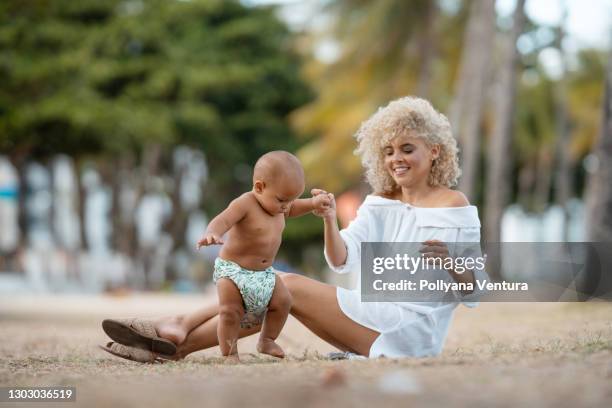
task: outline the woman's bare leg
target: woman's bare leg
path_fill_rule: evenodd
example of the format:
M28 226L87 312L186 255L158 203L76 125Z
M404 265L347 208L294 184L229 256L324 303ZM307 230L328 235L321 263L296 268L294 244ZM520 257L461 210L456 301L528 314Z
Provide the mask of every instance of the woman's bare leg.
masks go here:
M281 278L291 294L293 301L291 314L318 336L337 348L367 356L372 344L380 333L360 325L349 318L341 311L337 301L335 287L296 274L280 273ZM191 353L218 345L217 333L218 317L218 305L211 305L188 315L164 320L156 326L159 336L175 342L178 346L177 357L181 359ZM238 336L242 338L256 333L260 330L260 325L249 329L240 329Z
M336 295L336 287L296 274L285 273L280 276L291 294L293 300L291 314L295 317L314 333L327 342L344 351L348 351L367 356L373 343L379 335L379 333L357 323L345 315L340 309Z
M219 305L215 302L214 304L208 305L188 314L161 318L154 322L155 328L159 336L173 342L178 346L176 355L174 357L181 359L191 353L218 345L217 330ZM238 334L239 338L250 336L260 331L260 325L247 329L240 329Z
M202 324L197 327L188 334L184 342L177 347L177 351L176 358L181 359L194 352L213 347L218 346L218 340L217 331L219 320L219 316L217 315L207 320ZM260 331L261 327L260 325L245 329L241 328L238 333L238 337L241 338L252 335Z
M218 305L215 301L215 303L201 308L189 314L161 318L154 322L155 328L159 336L171 341L177 345L183 344L187 336L192 330L201 325L210 319L218 315Z
M291 294L293 300L291 314L318 336L332 345L344 351L349 351L368 356L372 344L380 333L360 325L349 318L341 311L337 301L335 287L295 274L280 274L283 282ZM207 320L189 333L183 343L179 345L177 354L182 358L193 352L218 345L217 335L218 315ZM240 338L254 334L260 330L260 326L247 329L241 329L239 333ZM204 313L200 312L200 317L204 317ZM194 315L191 321L197 321Z
M170 319L165 319L164 325L158 327L166 327L173 333L179 330L185 333L182 341L178 344L176 357L180 359L194 352L213 347L218 346L218 338L217 334L219 319L218 312L219 308L218 305L212 305L198 310L193 313L175 318L175 320ZM239 339L258 333L261 329L261 324L247 329L240 328L238 335ZM159 336L171 340L165 333L156 326ZM277 288L287 289L279 284Z

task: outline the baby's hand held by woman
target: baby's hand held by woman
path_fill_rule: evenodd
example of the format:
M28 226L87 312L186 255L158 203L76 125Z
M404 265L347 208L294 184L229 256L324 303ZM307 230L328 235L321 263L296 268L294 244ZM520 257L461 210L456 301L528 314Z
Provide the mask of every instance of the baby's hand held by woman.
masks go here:
M336 216L336 205L334 195L323 190L319 189L312 189L311 194L313 195L313 199L319 200L320 204L314 208L313 213L314 214L320 217L328 219L335 218Z
M331 200L327 194L319 194L311 198L313 207L313 211L325 211L330 208L331 204Z

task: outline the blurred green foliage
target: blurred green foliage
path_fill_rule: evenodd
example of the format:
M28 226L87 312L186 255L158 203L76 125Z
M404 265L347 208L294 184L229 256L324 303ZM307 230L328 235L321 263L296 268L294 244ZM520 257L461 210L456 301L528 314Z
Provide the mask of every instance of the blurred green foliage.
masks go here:
M329 30L312 34L311 42L332 38L339 48L337 58L328 64L312 58L304 71L318 93L317 99L292 113L293 124L308 142L299 151L311 183L339 194L359 185L363 179L363 170L358 158L353 153L356 143L353 137L361 122L392 99L411 94L427 98L442 112L447 112L455 95L460 59L466 48L464 38L471 2L464 0L452 2L436 0L386 0L382 1L337 0L327 3L326 11L332 21ZM553 201L555 187L552 181L558 168L555 151L559 130L557 124L559 102L555 90L559 87L561 79L550 75L542 64L541 52L558 51L555 44L557 27L540 25L529 19L522 35L523 43L530 45L521 47L521 60L518 68L517 99L514 117L512 167L512 202L521 202L528 210L540 211ZM567 84L566 99L574 189L578 196L582 196L586 174L581 162L591 150L600 128L606 50L583 49L567 58L572 61L564 78ZM483 205L487 145L495 120L493 99L489 97L480 128L482 143L475 204ZM498 16L497 36L507 32L512 22ZM498 69L500 58L500 40L491 51L494 69ZM486 95L491 94L499 74L494 70ZM543 196L543 202L537 205L539 195Z
M274 7L246 7L237 1L215 0L172 1L168 0L8 0L0 2L0 151L15 161L46 158L57 153L65 153L78 160L84 158L113 162L121 156L139 157L148 144L162 145L162 165L167 167L170 147L185 144L204 150L210 169L210 179L205 192L205 206L212 218L237 195L251 188L250 167L260 155L270 150L297 150L299 143L288 123L287 114L312 99L314 93L300 77L301 59L293 50L293 36L276 15ZM300 253L300 238L320 239L321 225L308 218L288 223L288 246L292 253Z
M14 158L44 158L61 151L78 159L88 157L112 161L126 153L136 158L149 143L161 145L166 159L171 147L183 143L204 150L210 167L210 180L205 193L205 207L213 216L233 198L251 187L249 168L263 152L278 149L298 151L306 167L308 187L321 187L339 193L356 186L363 180L363 169L354 153L354 130L379 106L401 95L416 94L426 97L444 112L452 101L463 44L469 1L446 2L429 0L368 2L361 0L328 1L322 11L334 20L324 37L333 38L339 47L338 59L329 65L311 57L303 70L309 85L300 76L303 59L297 53L293 36L271 7L246 7L238 1L206 0L3 0L0 5L0 152ZM554 29L529 23L522 37L533 45L522 53L513 139L513 200L529 205L539 188L547 203L553 187L549 180L556 170L554 147L557 139L555 90L560 79L550 77L539 61L540 52L554 46ZM602 50L581 50L566 76L569 131L577 193L581 193L585 181L581 161L589 152L597 134L600 120L605 59ZM321 221L309 216L288 221L283 247L293 262L300 262L303 246L320 242ZM484 145L495 118L486 111L482 123ZM321 38L308 32L302 39L313 47ZM293 127L303 136L297 139L286 118L291 111Z
M318 34L325 38L333 38L339 46L338 58L329 64L311 58L306 68L306 75L317 91L318 98L292 115L294 125L309 141L299 152L311 182L338 194L359 184L363 179L363 171L359 158L353 154L356 144L353 136L359 125L381 106L396 98L410 94L416 94L431 100L434 105L445 108L452 100L454 79L461 55L463 35L468 13L467 1L457 2L457 9L450 11L439 8L436 1L428 0L405 1L401 0L367 1L359 0L336 0L327 4L326 11L333 21L328 31ZM331 173L339 177L327 177Z
M202 148L212 166L212 176L220 186L235 179L233 166L239 163L251 164L263 153L272 149L296 150L297 144L285 119L287 113L311 99L311 92L299 76L300 60L291 50L291 37L285 25L277 19L272 8L248 8L235 1L108 0L103 2L94 0L8 0L0 3L0 151L13 155L21 153L34 158L60 152L78 156L85 154L116 154L129 150L137 152L148 142L169 146L181 143Z

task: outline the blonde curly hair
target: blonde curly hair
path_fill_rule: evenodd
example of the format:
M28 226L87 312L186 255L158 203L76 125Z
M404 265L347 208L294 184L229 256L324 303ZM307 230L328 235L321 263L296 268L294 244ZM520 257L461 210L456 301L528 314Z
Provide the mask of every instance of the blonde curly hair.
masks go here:
M361 125L355 136L358 142L358 147L355 151L361 158L362 164L366 171L366 178L375 193L389 194L396 190L397 186L395 182L384 167L384 161L383 148L394 138L401 135L408 134L422 138L428 147L437 144L440 150L438 158L433 161L428 180L429 186L442 186L451 187L455 185L461 173L458 162L458 149L456 141L452 135L450 124L447 118L442 114L436 111L428 101L415 97L403 97L390 102L386 107L382 107Z

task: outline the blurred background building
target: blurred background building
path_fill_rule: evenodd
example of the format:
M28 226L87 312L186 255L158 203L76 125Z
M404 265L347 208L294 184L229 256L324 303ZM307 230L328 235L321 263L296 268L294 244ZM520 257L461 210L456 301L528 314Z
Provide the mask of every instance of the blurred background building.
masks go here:
M486 241L612 241L612 111L611 92L612 1L606 0L470 0L298 1L136 0L82 1L4 0L0 8L0 292L90 292L136 290L195 291L210 282L216 247L195 251L195 244L208 222L236 196L250 188L253 163L265 151L280 149L296 152L306 166L307 188L321 187L337 194L340 223L346 227L367 192L352 136L362 121L391 99L410 94L426 98L449 117L460 146L463 175L459 187L479 209ZM310 215L288 221L277 268L324 278L322 221Z

